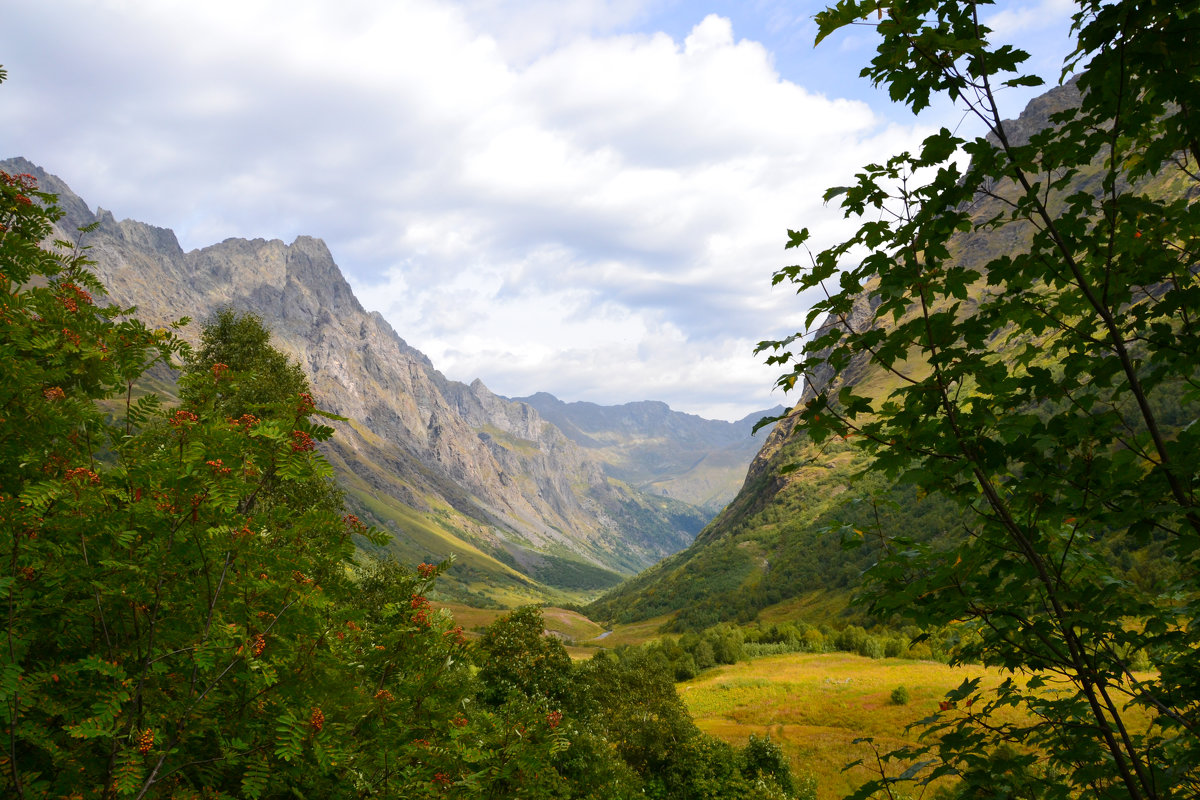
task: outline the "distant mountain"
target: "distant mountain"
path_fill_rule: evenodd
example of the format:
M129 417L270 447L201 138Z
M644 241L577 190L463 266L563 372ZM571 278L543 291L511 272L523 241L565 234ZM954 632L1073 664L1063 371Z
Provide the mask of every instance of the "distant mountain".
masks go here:
M164 325L185 315L200 321L223 305L259 314L273 332L278 346L298 359L310 377L319 406L348 418L326 452L358 513L393 532L392 551L407 561L440 558L453 551L460 559L445 586L464 599L513 601L578 597L615 582L686 546L712 514L661 491L642 492L541 415L534 404L497 397L479 381L467 385L446 379L424 355L403 341L381 316L363 309L322 240L301 236L289 245L279 241L233 239L185 253L172 231L91 210L63 181L22 158L0 162L6 172L35 174L44 189L58 194L66 215L60 227L72 239L80 226L100 223L84 240L114 303L138 306L138 315L150 325ZM675 479L675 473L634 470L642 483ZM723 437L713 448L720 460L728 441ZM703 459L699 442L688 440L698 461ZM184 335L198 337L198 321Z
M533 406L543 418L553 423L568 437L602 461L607 474L647 492L693 504L715 515L735 496L744 479L746 468L761 446L763 437L753 437L752 428L763 417L780 415L785 409L781 406L754 413L737 422L711 420L672 410L662 402L644 401L615 406L603 406L586 402L563 402L549 393L542 392L515 400Z

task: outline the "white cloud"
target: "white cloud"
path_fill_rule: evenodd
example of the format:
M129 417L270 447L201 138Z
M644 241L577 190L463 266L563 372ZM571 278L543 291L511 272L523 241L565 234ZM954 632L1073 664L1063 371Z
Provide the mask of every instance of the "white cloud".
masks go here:
M188 248L233 236L290 238L303 233L325 238L366 306L384 312L399 333L452 378L483 381L505 395L548 390L566 399L611 403L660 398L685 411L736 417L781 398L768 396L774 373L751 354L754 341L786 333L805 311L786 290L770 288L770 274L790 258L782 250L786 228L808 225L826 242L848 229L838 212L819 203L823 187L848 181L855 167L917 141L917 129L885 125L864 103L825 98L779 76L766 46L739 38L727 18L702 17L682 41L654 31L628 32L648 5L627 0L534 3L353 0L349 2L191 2L62 0L24 9L0 33L12 79L0 91L6 155L27 155L63 177L89 202L175 230ZM53 54L31 40L62 42Z
M606 34L646 16L654 6L665 5L662 0L514 0L464 0L460 3L464 13L478 30L485 30L495 37L507 62L522 65L580 36L592 34Z
M1070 0L1036 0L1034 2L1018 4L1011 3L984 18L984 23L1001 39L1011 41L1022 35L1042 33L1050 20L1067 20L1076 9L1075 3Z

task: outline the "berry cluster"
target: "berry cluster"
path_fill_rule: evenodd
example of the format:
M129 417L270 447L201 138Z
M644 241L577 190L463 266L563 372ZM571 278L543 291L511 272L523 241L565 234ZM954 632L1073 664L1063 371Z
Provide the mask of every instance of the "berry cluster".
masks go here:
M310 434L306 432L297 430L292 430L291 435L292 439L291 448L293 452L304 452L313 450L315 447L315 443Z

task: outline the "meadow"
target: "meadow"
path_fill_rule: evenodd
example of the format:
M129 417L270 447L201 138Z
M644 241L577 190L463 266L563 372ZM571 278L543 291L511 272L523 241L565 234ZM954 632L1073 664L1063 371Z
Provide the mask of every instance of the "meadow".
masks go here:
M952 667L937 661L896 658L874 659L847 652L797 653L762 657L709 669L675 687L699 729L736 747L745 747L751 735L768 736L782 747L801 786L809 777L815 780L818 800L842 799L874 776L874 755L869 746L855 740L871 738L880 752L919 742L921 728L912 725L938 712L947 693L967 680L980 679L980 688L985 694L1004 679L999 670L970 665ZM576 611L547 606L543 609L545 630L564 642L573 660L589 659L600 649L645 645L661 639L660 629L666 617L628 624L615 624L609 631ZM442 604L473 638L506 611L476 609L456 604ZM1134 710L1129 718L1143 724L1150 721L1144 712ZM903 686L904 703L895 702L892 695ZM1010 709L1003 721L1018 721L1017 712ZM895 775L905 767L892 764L887 774ZM861 758L865 763L846 770L844 766ZM1053 681L1043 691L1055 692Z
M967 679L983 676L985 687L999 683L998 673L978 667L950 667L942 663L904 659L872 659L848 653L792 654L765 657L707 670L694 679L677 684L677 689L700 729L739 748L746 745L750 735L768 735L785 749L795 776L814 776L820 800L845 797L870 776L864 766L842 772L843 765L870 754L864 745L852 744L856 738L873 737L884 750L917 740L917 730L907 734L905 726L934 712L947 692ZM636 646L658 638L664 618L614 626L610 634L596 639L603 629L583 616L560 608L544 608L546 630L566 640L573 659L590 658L600 647ZM444 604L468 632L476 633L506 612ZM891 702L892 691L901 685L908 691L908 703L899 706Z
M678 690L699 728L738 747L744 745L751 734L768 735L786 751L796 776L812 775L817 781L817 796L823 800L844 797L871 776L863 765L843 772L843 765L871 755L866 746L853 740L872 736L883 750L917 741L918 731L905 732L908 725L937 711L946 692L970 678L983 677L985 687L999 683L998 673L979 667L952 667L935 662L900 659L872 659L845 653L771 656L709 670L693 680L678 684ZM901 685L908 690L908 703L899 706L891 702L892 691Z

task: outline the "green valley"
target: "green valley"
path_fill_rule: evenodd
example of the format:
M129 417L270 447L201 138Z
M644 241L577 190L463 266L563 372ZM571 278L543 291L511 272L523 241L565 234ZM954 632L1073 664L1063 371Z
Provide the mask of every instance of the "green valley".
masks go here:
M64 182L23 158L0 162L0 593L0 794L22 800L262 800L287 797L359 800L743 800L1182 800L1200 797L1200 105L1200 1L1078 0L1065 79L1006 120L1008 93L1041 86L1024 53L991 32L986 2L841 0L814 17L816 43L852 32L875 45L861 76L914 114L943 102L970 116L824 192L848 221L839 233L791 229L773 282L800 295L796 331L757 345L795 403L733 422L711 421L650 401L603 406L536 393L513 399L447 377L356 296L321 239L230 239L186 253L172 231L91 210ZM632 279L628 292L664 296L677 287ZM683 48L698 60L712 43L696 34Z

